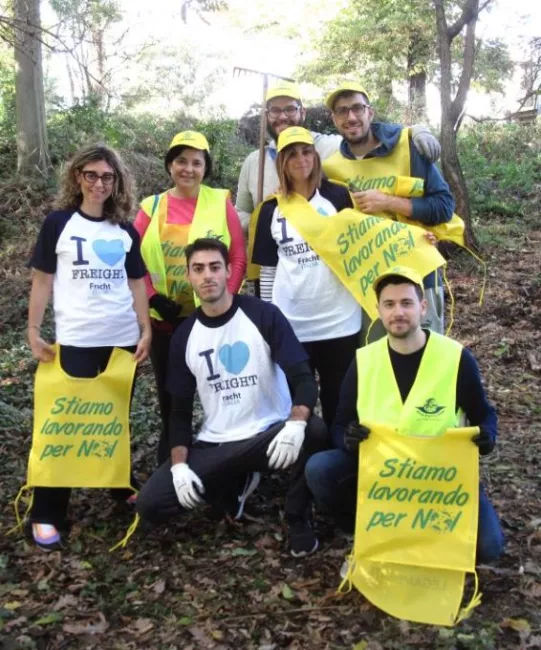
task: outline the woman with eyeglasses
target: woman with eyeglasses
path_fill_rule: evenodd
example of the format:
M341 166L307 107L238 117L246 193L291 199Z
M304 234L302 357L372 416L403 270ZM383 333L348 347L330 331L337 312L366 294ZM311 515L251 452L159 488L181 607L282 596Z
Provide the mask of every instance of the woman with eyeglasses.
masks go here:
M313 250L282 212L280 206L280 196L264 201L260 209L253 249L252 261L260 266L261 298L277 305L289 321L295 333L305 348L313 371L317 371L320 381L320 397L324 422L330 427L335 415L341 382L355 354L361 323L361 308L354 298ZM342 185L323 179L320 158L315 148L312 133L301 127L289 127L280 133L278 139L276 164L281 194L286 197L295 194L305 198L311 211L330 218L342 209L354 207L348 189Z
M55 353L54 348L42 338L41 327L47 305L53 293L54 322L61 367L70 376L80 378L94 378L105 370L114 347L119 347L133 353L137 363L144 361L149 354L151 331L144 280L145 270L140 251L140 237L128 220L133 207L134 191L131 178L119 155L107 146L99 144L79 149L65 167L54 206L55 210L46 217L39 234L29 265L33 270L28 319L28 339L33 357L42 362L52 362ZM52 550L62 545L61 533L67 529L66 515L71 489L36 487L30 515L33 537L37 545L46 550ZM132 495L132 490L114 490L116 498L127 499Z
M243 281L246 265L246 254L243 234L238 216L229 198L229 190L210 188L202 182L211 176L212 164L208 141L204 135L195 131L184 131L175 135L165 156L164 162L166 171L173 183L173 187L160 194L144 198L134 224L142 239L142 254L148 271L145 280L149 300L153 336L150 356L156 379L162 426L162 430L158 448L158 464L163 463L169 456L169 421L171 409L171 398L165 387L171 337L178 325L196 309L193 291L187 279L185 251L187 245L199 237L213 237L225 243L229 250L231 274L227 287L231 293L238 293Z

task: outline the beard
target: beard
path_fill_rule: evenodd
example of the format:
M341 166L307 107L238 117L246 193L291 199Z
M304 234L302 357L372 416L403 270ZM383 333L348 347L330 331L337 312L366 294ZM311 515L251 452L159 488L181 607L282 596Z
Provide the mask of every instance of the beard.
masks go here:
M225 293L226 289L225 283L223 286L215 286L215 293L206 296L202 296L199 292L196 292L199 298L202 303L212 304L220 301Z
M365 145L368 141L370 137L370 130L368 129L366 133L366 134L354 137L349 137L343 134L344 140L346 140L349 144L354 145Z
M277 142L278 138L278 134L275 129L276 126L285 126L285 128L295 126L303 126L299 121L292 119L287 119L273 125L272 125L267 122L267 132L271 138Z

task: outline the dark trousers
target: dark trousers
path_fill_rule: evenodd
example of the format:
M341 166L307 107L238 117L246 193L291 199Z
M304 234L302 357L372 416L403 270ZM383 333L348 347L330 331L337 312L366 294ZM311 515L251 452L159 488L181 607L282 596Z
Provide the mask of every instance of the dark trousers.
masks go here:
M333 422L338 404L341 385L348 368L355 357L356 350L359 346L359 333L348 336L334 339L302 343L308 355L312 372L318 371L320 386L320 399L323 418L329 430Z
M171 411L171 396L166 389L166 382L169 359L169 350L173 331L164 330L156 326L153 321L152 332L152 339L150 357L155 377L162 427L160 438L158 444L157 454L158 466L164 463L169 456L170 449L169 440L169 422Z
M79 378L94 378L106 369L113 347L101 347L81 348L73 346L66 346L60 345L59 350L61 366L68 375ZM59 528L66 528L66 514L71 492L71 488L59 488L37 487L34 490L33 501L30 516L30 522L51 524ZM111 491L115 499L125 499L133 493L126 489L116 489ZM130 352L135 352L136 346L130 346L121 348Z
M354 533L357 499L358 457L340 449L333 449L314 455L308 462L305 470L307 482L312 492L317 507L332 516L340 528L349 533ZM479 490L479 506L476 560L477 564L491 562L497 559L503 551L505 540L497 514L481 484Z
M190 451L188 461L190 467L199 477L205 486L204 499L211 504L220 502L221 495L231 483L250 472L259 472L282 471L269 469L267 451L270 443L284 426L280 421L265 431L245 440L221 443L195 442ZM306 426L304 443L296 463L285 470L289 472L290 478L285 507L286 516L289 521L307 518L311 507L312 498L304 476L304 469L309 457L329 446L329 436L327 428L322 420L316 416L312 416ZM162 523L185 512L179 503L172 480L171 470L171 462L168 460L158 468L141 490L137 503L137 509L142 518L154 524Z

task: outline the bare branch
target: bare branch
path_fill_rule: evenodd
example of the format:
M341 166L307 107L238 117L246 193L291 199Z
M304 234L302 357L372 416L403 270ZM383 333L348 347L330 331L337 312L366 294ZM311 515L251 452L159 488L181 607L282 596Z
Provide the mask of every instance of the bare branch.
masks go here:
M463 11L461 15L454 24L449 27L447 31L450 40L454 39L472 19L477 19L479 13L485 9L493 0L486 0L479 6L478 0L468 0L464 7Z

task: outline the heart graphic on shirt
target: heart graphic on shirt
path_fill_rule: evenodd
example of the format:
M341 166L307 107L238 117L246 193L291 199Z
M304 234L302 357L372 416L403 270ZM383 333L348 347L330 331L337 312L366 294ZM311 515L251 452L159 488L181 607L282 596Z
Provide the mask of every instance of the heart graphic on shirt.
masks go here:
M124 247L124 243L121 239L107 240L100 239L93 242L93 249L97 256L106 264L112 267L113 266L124 257L125 253Z
M249 346L240 340L231 345L225 344L219 348L218 355L221 362L228 372L234 374L239 374L244 369L248 362L250 355Z

